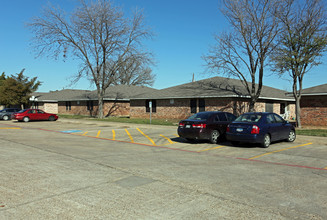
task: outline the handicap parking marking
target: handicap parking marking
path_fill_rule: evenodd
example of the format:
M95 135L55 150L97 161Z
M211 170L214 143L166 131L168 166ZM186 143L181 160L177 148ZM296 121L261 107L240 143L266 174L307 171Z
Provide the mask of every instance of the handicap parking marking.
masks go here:
M255 156L254 156L248 159L252 160L255 159L256 159L263 156L269 155L275 153L276 153L287 150L296 148L309 145L313 144L311 143L307 143L305 144L299 145L286 148L284 148L282 149L269 152Z
M63 133L78 133L83 131L81 130L68 130L64 131L60 131Z

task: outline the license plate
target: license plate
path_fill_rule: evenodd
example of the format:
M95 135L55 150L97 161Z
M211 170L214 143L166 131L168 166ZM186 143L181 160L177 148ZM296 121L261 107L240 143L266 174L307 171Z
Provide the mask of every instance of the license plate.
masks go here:
M190 128L191 126L190 125L186 125L185 128Z
M243 132L243 128L237 128L236 131L239 132Z

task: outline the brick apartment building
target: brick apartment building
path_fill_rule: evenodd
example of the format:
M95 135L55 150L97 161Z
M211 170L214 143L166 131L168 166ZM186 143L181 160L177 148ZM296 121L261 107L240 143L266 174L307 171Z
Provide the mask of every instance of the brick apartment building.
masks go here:
M302 90L302 95L300 104L301 108L301 121L302 125L325 126L327 126L327 84L323 84L318 86L312 87Z
M151 111L153 118L168 119L184 119L197 112L204 111L225 111L233 113L237 115L248 111L248 105L249 97L247 92L240 80L218 77L214 77L208 79L176 86L131 97L130 102L130 118L149 118L150 111L149 102L153 103ZM255 106L256 111L261 111L274 112L278 114L285 115L289 119L295 116L295 103L293 98L286 96L286 91L281 90L265 86L263 86L260 98L259 99Z

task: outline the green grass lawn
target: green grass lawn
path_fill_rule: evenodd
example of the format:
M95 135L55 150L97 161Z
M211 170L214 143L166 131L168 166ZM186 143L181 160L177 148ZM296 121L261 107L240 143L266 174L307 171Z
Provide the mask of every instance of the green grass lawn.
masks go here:
M297 136L298 135L303 135L314 136L327 137L327 129L296 129Z

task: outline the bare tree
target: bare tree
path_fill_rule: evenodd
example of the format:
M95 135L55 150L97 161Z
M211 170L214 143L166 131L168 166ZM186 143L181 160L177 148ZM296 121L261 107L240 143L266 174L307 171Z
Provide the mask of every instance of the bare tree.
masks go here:
M300 112L300 105L302 86L304 75L312 69L312 67L319 65L320 63L319 59L326 50L327 42L326 8L325 7L322 0L310 0L300 1L288 0L288 9L279 15L280 20L283 26L283 31L280 37L280 44L272 56L272 60L274 64L274 70L280 74L289 73L293 83L292 90L293 96L296 101L296 120L298 127L301 127Z
M280 30L276 15L281 10L283 10L283 0L223 0L223 7L221 10L231 26L231 30L229 33L225 32L215 36L216 44L209 49L209 54L203 57L210 71L239 78L246 89L250 98L249 107L249 111L255 111L254 106L261 93L265 66L267 58L274 48L274 42Z
M121 66L118 70L115 76L114 84L139 85L153 85L155 77L152 73L152 69L147 66L149 65L144 65L144 60L147 60L142 57L141 56L141 60L133 58L125 61L124 65Z
M66 58L69 54L74 58L81 60L81 67L75 79L77 82L80 78L85 77L93 81L97 89L98 103L98 117L103 118L103 99L106 89L115 82L117 72L129 61L135 59L143 64L148 63L152 56L144 48L142 41L151 37L151 31L144 25L144 17L142 11L135 11L131 19L126 18L120 8L116 7L108 0L81 0L78 8L68 16L63 10L52 6L45 8L41 16L35 18L28 24L31 30L34 34L34 45L38 56L45 54L52 57L57 58L62 54Z

